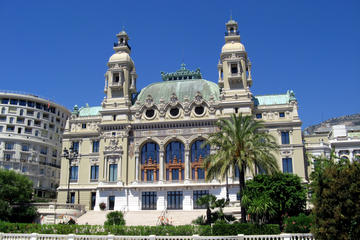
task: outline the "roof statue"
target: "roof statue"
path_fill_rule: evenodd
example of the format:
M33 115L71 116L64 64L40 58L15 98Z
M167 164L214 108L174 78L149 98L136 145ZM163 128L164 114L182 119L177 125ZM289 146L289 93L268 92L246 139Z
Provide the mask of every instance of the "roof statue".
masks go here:
M185 65L184 63L181 64L181 68L175 72L171 73L160 72L163 80L164 81L180 80L193 79L202 79L201 72L200 74L200 69L198 68L194 71L193 71L186 69Z

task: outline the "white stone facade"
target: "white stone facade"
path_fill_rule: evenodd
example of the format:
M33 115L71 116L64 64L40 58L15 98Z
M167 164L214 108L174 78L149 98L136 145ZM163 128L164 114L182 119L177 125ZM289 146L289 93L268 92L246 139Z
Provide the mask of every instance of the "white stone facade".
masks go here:
M137 93L136 88L137 76L134 63L130 57L131 49L128 44L129 36L123 31L117 34L118 40L114 48L115 52L108 61L108 69L105 75L105 97L100 107L75 107L64 133L64 149L75 145L80 157L72 162L70 167L76 172L76 178L72 179L70 186L71 202L78 204L84 204L87 209L99 210L101 202L105 204L107 209L138 211L148 209L161 211L165 209L173 209L192 210L197 207L195 203L196 198L207 193L213 194L219 198L226 198L226 181L221 179L205 182L206 172L202 165L202 159L216 150L206 146L202 147L202 143L209 135L217 130L215 123L219 118L228 117L232 114L252 115L254 119L263 120L266 130L275 137L282 149L276 153L280 170L296 174L305 182L305 170L303 148L301 133L301 121L298 114L297 101L292 91L282 94L258 96L253 95L250 89L253 82L251 75L251 64L244 46L241 42L237 23L232 19L226 25L225 45L222 49L217 67L219 74L217 83L202 79L200 70L190 71L183 65L177 72L161 74L163 81L151 84ZM69 162L63 158L62 163L60 186L58 190L58 202L66 202L69 171ZM236 170L228 173L229 199L234 205L238 201L239 183ZM248 172L248 179L253 176Z

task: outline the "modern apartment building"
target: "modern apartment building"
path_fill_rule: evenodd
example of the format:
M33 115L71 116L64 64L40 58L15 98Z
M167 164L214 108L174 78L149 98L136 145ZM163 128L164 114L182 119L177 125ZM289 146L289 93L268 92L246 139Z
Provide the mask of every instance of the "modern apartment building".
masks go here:
M62 143L62 137L66 122L71 113L64 107L51 101L32 95L7 92L0 92L0 167L2 168L14 170L29 177L33 182L36 196L45 197L55 196L56 189L59 185Z

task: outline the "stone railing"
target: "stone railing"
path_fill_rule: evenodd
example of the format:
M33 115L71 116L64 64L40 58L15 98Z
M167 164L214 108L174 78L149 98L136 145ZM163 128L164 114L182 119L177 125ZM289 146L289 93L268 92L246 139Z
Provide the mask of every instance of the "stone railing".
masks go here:
M101 236L91 235L76 235L72 234L66 235L38 234L36 233L28 234L0 233L0 240L46 240L101 240L162 240L198 240L202 239L233 240L270 240L268 239L277 240L315 240L311 234L286 234L286 233L278 235L244 235L240 234L236 236L201 236L197 235L189 236L157 236L153 235L147 236L123 236L105 235Z

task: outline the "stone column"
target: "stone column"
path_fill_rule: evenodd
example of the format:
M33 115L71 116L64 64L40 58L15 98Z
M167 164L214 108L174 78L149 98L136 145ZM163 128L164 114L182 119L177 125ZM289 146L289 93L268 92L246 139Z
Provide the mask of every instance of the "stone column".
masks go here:
M159 181L162 182L164 181L164 151L160 150L159 153L159 159L160 157L159 166Z
M352 161L353 161L353 157L354 157L353 153L354 149L349 149L349 160Z
M246 81L247 81L246 76L246 71L245 62L244 58L241 58L241 66L243 70L241 74L242 74L242 80L244 89L246 89L247 86Z
M190 171L190 155L189 150L185 150L185 180L190 180L190 173L189 175Z
M124 68L123 70L124 74L123 91L123 94L125 98L129 98L129 73L128 69Z
M139 164L140 166L139 161L139 154L137 151L135 154L135 181L138 182L139 180Z
M122 175L121 177L121 172L122 166L121 168L122 162L122 157L120 156L117 162L118 163L117 166L118 164L117 171L117 181L120 181L118 180L122 181L121 180Z

